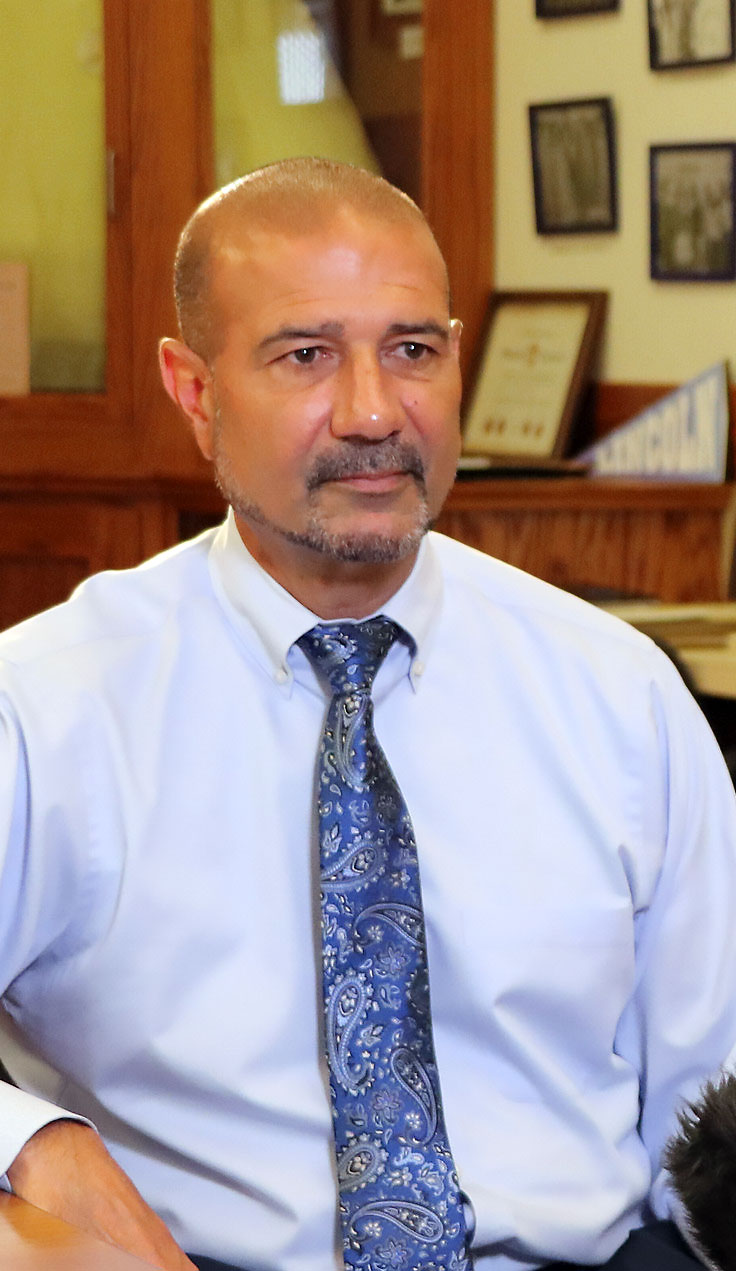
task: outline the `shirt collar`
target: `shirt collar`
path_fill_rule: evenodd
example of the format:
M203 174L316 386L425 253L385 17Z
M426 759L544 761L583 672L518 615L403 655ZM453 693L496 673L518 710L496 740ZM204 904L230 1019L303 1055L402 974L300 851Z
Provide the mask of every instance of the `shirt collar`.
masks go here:
M322 619L302 605L256 562L245 546L238 531L233 512L229 510L226 520L216 533L210 552L210 572L215 592L232 626L271 679L290 692L293 678L293 645L298 638ZM439 615L442 596L442 575L430 535L423 540L411 574L399 589L379 610L398 624L414 639L414 651L406 651L407 664L404 668L415 690L426 665L432 633Z

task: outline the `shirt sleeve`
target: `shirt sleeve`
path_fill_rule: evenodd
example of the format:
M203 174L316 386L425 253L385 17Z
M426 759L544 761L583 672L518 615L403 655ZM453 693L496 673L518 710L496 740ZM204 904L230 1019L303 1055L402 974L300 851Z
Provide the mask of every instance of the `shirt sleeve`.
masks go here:
M30 791L25 752L21 731L11 709L0 698L0 990L4 995L12 981L40 950L54 924L44 931L44 919L51 917L41 903L36 873L29 862ZM87 1120L5 1082L0 1082L0 1173L2 1186L9 1191L6 1171L29 1138L46 1124L59 1119L71 1119L90 1124Z
M87 1119L59 1108L43 1099L2 1082L0 1086L0 1119L2 1126L0 1137L0 1185L6 1191L12 1190L7 1175L7 1171L23 1147L37 1131L56 1120L73 1120L94 1127Z
M651 1206L656 1217L678 1217L678 1207L660 1157L666 1141L676 1128L678 1110L697 1095L702 1083L730 1060L736 1039L736 794L729 774L708 724L669 660L662 654L661 676L652 691L652 710L656 725L660 777L642 785L644 835L660 835L665 845L659 877L649 905L636 916L636 986L634 1008L619 1043L637 1063L641 1077L640 1135L650 1157L652 1173Z

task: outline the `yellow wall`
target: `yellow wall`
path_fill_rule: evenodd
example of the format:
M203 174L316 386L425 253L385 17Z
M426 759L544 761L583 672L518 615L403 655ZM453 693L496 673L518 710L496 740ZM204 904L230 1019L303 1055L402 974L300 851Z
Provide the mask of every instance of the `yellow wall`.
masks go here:
M496 93L496 284L498 288L595 288L609 291L609 310L602 373L607 381L678 383L719 360L729 359L732 376L736 376L736 283L656 283L649 278L649 205L648 148L651 143L736 140L736 64L654 72L649 69L645 0L622 0L620 12L553 20L535 19L533 0L495 0ZM605 234L538 236L535 229L527 106L532 102L612 96L616 121L618 161L619 231Z
M0 257L29 263L32 346L31 380L33 388L94 388L102 386L104 368L104 128L100 33L101 0L10 0L2 5L2 31L0 37L0 117L3 188L0 203Z

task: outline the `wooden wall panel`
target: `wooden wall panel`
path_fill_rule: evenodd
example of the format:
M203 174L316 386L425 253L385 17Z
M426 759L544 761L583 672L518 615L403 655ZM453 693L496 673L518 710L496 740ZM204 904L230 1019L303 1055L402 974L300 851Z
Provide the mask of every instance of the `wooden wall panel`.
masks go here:
M166 505L156 498L141 499L134 492L114 498L59 491L43 495L35 492L3 494L0 505L0 630L66 599L75 586L87 576L102 569L130 568L176 538L176 519Z

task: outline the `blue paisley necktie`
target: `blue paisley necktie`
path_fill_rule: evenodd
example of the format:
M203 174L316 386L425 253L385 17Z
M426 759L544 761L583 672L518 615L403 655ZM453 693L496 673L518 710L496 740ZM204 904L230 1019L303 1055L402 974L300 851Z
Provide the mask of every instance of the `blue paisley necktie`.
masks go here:
M382 616L359 623L318 625L297 642L333 688L319 758L317 806L320 844L323 975L326 1030L345 1266L366 1271L461 1271L469 1267L462 1200L443 1119L431 1027L426 948L416 845L409 813L373 727L372 682L396 637L409 639L393 622Z

